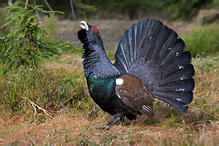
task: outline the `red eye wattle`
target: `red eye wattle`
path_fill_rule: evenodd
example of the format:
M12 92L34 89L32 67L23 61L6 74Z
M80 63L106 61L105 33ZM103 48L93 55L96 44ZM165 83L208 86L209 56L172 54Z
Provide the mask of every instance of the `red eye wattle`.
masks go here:
M94 33L97 33L97 29L94 27L90 28L96 32Z

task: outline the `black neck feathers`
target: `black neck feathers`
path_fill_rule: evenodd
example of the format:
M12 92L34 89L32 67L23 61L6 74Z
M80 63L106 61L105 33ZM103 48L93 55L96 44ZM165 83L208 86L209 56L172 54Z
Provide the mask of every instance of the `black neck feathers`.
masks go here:
M85 43L83 46L84 52L82 57L84 58L83 62L84 72L85 70L85 75L87 76L90 74L96 75L97 77L104 78L108 78L118 76L120 75L120 73L116 67L114 66L113 65L108 58L104 50L102 43L96 44L95 45L91 43Z

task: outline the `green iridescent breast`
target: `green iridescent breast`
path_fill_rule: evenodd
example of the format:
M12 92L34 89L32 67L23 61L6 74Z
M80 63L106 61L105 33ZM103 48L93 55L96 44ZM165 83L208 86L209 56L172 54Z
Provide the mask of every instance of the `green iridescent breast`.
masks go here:
M108 97L112 94L115 93L115 87L114 83L117 77L107 78L100 78L95 75L88 75L90 76L86 76L87 80L88 87L92 98L95 100L95 99L99 99L100 100L102 98L106 99Z

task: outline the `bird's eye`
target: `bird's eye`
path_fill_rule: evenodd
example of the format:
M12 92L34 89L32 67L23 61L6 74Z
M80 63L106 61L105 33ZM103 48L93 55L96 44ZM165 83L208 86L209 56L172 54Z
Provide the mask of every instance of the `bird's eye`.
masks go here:
M97 33L97 29L94 27L90 28L94 31L96 32L94 33Z

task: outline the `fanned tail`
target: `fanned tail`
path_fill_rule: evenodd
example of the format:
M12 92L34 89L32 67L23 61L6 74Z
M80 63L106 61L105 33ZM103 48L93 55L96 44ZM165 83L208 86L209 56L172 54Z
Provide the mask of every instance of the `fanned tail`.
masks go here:
M157 20L145 19L131 26L129 30L125 32L125 33L120 42L115 57L116 60L114 65L118 68L121 74L128 74L136 76L143 81L145 85L149 88L153 96L171 105L181 112L183 113L187 111L188 107L187 104L191 103L193 96L192 92L195 86L194 81L192 77L194 74L194 68L191 62L191 56L189 52L184 52L185 45L182 39L178 38L178 36L176 32L170 29L161 22Z

